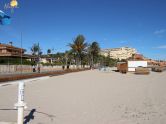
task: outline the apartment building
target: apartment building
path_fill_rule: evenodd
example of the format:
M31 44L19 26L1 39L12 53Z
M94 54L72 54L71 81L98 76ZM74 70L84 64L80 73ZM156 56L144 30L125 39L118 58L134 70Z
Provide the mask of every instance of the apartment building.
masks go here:
M123 59L127 59L132 57L132 55L137 53L137 50L133 48L125 47L120 47L122 48L117 48L105 49L101 50L100 54L106 57L109 56L110 58L122 60Z
M1 44L0 42L0 57L22 57L20 56L24 55L25 49L20 49L22 48L15 47L10 44Z

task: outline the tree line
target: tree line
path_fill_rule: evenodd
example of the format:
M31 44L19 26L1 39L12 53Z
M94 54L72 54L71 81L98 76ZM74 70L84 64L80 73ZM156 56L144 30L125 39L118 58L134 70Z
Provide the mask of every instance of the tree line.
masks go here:
M79 35L70 43L66 45L70 47L70 50L66 51L62 53L58 52L53 54L51 49L48 49L47 52L47 57L49 57L56 60L52 64L68 66L72 64L77 66L78 68L79 66L83 67L86 65L88 65L93 68L95 65L110 66L114 66L117 61L117 60L112 59L108 56L109 57L105 57L101 55L100 54L100 46L98 42L96 41L91 42L93 43L87 43L85 38L83 35ZM40 44L33 44L33 45L31 48L32 55L40 57L41 55L42 57L42 51L39 45Z

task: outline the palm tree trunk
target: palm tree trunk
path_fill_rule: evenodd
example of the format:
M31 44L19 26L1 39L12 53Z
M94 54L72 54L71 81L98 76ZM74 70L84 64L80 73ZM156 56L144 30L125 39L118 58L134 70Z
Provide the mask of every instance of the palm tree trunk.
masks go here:
M78 70L79 67L79 57L77 55L76 60L76 66Z
M92 53L92 69L94 66L94 58Z

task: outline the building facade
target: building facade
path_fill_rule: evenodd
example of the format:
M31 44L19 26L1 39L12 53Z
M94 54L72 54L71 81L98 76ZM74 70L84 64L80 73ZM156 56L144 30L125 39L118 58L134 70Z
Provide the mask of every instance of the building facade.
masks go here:
M0 64L8 64L6 63L10 64L15 63L20 63L23 59L25 61L30 61L34 58L33 57L32 55L25 54L25 51L27 50L20 48L16 47L11 44L4 44L0 43ZM22 59L21 61L21 57Z
M11 45L5 44L0 44L0 57L22 57L20 56L24 55L25 50L20 48L15 47Z
M54 60L55 59L47 55L42 55L40 58L40 62L46 64L47 63L52 64Z
M119 60L131 58L133 54L136 54L137 52L137 50L133 48L125 47L120 47L122 48L117 48L105 49L101 50L100 54L106 57L108 57L108 56L113 59L119 59Z

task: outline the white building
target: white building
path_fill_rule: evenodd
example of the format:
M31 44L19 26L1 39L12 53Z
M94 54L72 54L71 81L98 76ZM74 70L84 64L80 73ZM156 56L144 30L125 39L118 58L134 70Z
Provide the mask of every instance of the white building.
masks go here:
M53 62L53 58L50 57L46 55L47 56L43 56L40 58L40 62L44 63L44 64L48 63L52 64Z
M138 67L142 67L147 68L148 66L148 62L146 61L128 61L128 71L131 72L135 72L136 68Z
M132 55L137 53L136 49L127 47L123 47L121 48L117 48L105 49L101 50L100 54L106 57L109 56L110 56L110 58L122 60L123 59L127 59L131 57L132 57Z

